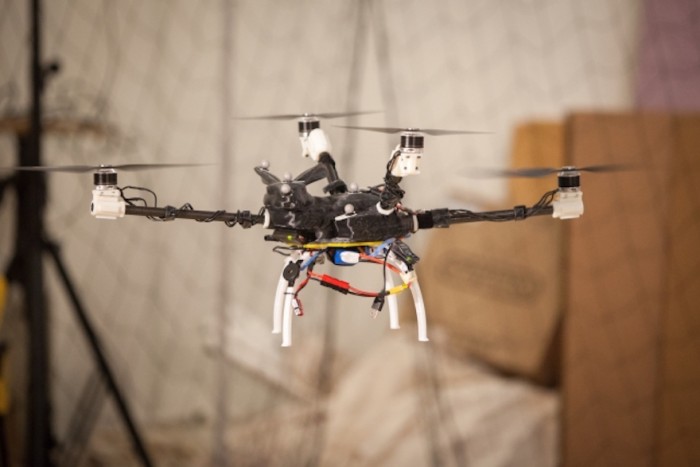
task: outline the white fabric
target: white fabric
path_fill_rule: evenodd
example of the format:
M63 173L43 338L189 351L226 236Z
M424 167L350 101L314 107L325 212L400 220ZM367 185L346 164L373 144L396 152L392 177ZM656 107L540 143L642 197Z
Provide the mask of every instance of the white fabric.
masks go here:
M326 444L321 465L346 466L403 466L444 465L544 467L557 465L558 427L558 396L553 392L534 387L524 382L495 375L474 363L458 361L435 350L433 344L420 343L408 338L413 333L390 333L384 341L374 348L345 375L329 401Z

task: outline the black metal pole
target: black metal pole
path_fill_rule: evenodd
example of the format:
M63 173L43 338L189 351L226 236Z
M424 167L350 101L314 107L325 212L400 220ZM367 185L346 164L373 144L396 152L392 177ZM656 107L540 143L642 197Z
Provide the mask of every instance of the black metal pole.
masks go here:
M54 262L64 287L68 294L79 321L81 327L87 339L101 374L116 403L118 411L125 424L135 451L144 466L148 467L153 465L132 416L126 400L123 396L104 354L100 339L95 330L79 297L62 259L58 246L54 243L47 241L44 244Z
M21 249L17 251L22 257L21 272L27 311L30 346L29 351L29 381L26 460L28 466L44 466L51 465L50 451L52 438L50 420L49 340L47 312L42 261L43 213L46 192L44 175L39 173L28 173L18 176L18 212L22 214L18 223L18 231L25 237L17 240ZM20 138L21 165L36 166L41 165L42 119L42 95L43 77L41 62L41 0L30 0L31 32L31 107L29 135L25 138Z
M144 466L152 465L124 400L102 352L99 340L93 331L91 325L61 260L60 253L55 245L45 243L43 216L46 203L46 176L40 172L20 171L13 180L17 195L17 213L15 253L7 273L9 280L20 283L23 289L28 325L28 400L27 404L25 465L40 467L55 465L52 457L53 439L51 423L51 410L49 315L44 287L43 250L47 248L55 262L64 284L72 300L81 325L91 347L101 372L113 396L131 437L135 449ZM31 88L31 107L28 134L18 133L19 166L41 166L42 140L42 95L47 72L57 72L57 65L47 68L42 65L41 50L41 0L30 0L31 33L31 51L30 66Z

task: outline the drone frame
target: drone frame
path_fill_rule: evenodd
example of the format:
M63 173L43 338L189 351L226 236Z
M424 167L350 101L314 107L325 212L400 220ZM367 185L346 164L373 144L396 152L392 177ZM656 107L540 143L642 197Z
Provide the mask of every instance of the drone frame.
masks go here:
M574 219L583 214L583 194L580 188L581 171L595 172L620 169L612 166L550 168L500 172L506 176L541 176L557 173L558 187L543 194L539 201L532 206L518 205L510 209L480 212L462 209L409 210L401 203L404 193L399 185L403 176L419 174L417 162L423 153L424 135L446 135L478 132L405 128L345 127L352 129L399 133L401 141L390 154L383 185L361 189L354 184L349 186L338 176L327 136L320 127L319 117L333 118L349 114L334 113L273 116L252 118L298 119L302 155L316 161L314 165L293 179L287 173L281 179L270 172L268 162L264 161L255 171L267 188L262 207L256 214L246 210L233 212L195 210L188 202L180 207L158 206L156 194L148 188L118 186L118 171L193 165L189 164L139 164L57 167L21 167L17 170L85 172L92 171L94 186L90 211L98 219L116 219L128 216L139 216L158 221L188 219L206 223L221 222L230 227L237 225L247 229L257 224L274 231L264 239L284 244L272 250L285 255L274 298L272 332L282 334L282 346L291 346L292 314L304 315L299 293L311 280L341 293L373 298L372 312L375 317L387 302L391 330L400 328L396 293L411 290L417 319L419 341L428 341L425 305L414 267L419 259L402 240L420 230L449 227L460 223L517 221L546 214L558 219ZM313 267L326 259L337 266L350 266L361 263L376 263L382 265L384 281L379 292L364 291L329 275L314 273ZM324 197L310 196L305 186L323 179L327 181ZM127 189L143 190L153 195L154 201L151 207L142 196L130 198L125 195ZM401 282L397 286L391 274L399 275ZM297 287L296 282L302 273L307 274Z

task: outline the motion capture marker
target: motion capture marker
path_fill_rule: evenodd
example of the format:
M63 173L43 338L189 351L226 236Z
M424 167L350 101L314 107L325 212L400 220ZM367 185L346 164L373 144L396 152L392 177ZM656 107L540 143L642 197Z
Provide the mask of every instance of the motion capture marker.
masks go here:
M359 187L355 182L351 182L348 188L350 193L356 193L359 191Z
M284 195L291 193L291 187L289 184L285 183L283 184L282 184L280 188L280 192Z
M355 209L353 205L351 204L346 204L344 207L344 211L346 215L349 215L354 213L355 211Z
M287 172L283 174L283 181L284 181L288 182L292 180L292 176L291 173Z
M95 172L93 178L95 187L116 186L118 178L117 173L114 169L108 168L102 168Z
M262 160L261 163L261 167L265 169L269 169L270 165L270 162L266 160Z

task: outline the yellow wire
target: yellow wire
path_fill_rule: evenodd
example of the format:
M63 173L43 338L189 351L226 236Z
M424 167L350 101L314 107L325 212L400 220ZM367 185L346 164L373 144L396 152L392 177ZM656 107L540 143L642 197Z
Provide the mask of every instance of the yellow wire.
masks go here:
M403 291L408 288L408 284L402 284L392 288L387 291L387 295L392 295L397 294Z
M303 244L302 247L306 249L318 249L333 248L354 247L363 246L376 247L382 244L382 242L330 242L326 243L311 243Z

